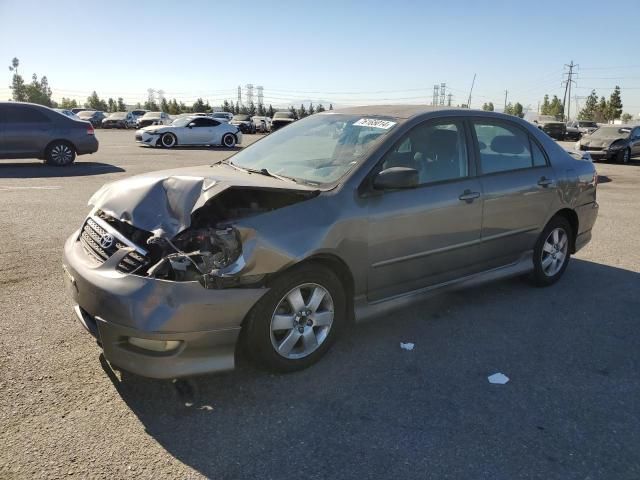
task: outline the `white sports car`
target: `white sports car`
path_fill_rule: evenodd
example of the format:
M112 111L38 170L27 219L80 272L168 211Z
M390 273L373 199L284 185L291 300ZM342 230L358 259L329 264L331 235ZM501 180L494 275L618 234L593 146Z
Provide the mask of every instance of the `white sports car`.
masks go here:
M221 145L228 148L232 148L242 143L242 134L236 126L207 117L192 117L178 118L169 125L159 125L149 126L136 131L135 139L139 143L152 146L160 146L166 148L170 148L180 145Z

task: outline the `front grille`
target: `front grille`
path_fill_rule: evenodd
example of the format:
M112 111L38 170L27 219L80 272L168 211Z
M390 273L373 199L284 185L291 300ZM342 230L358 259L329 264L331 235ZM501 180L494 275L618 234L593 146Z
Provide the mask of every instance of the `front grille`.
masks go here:
M108 231L91 218L87 218L79 236L79 240L85 250L97 263L102 264L119 250L129 246L119 239L117 234ZM133 273L141 267L148 263L147 256L140 252L136 251L131 251L120 261L116 268L119 271L125 273ZM107 235L112 236L112 241L110 245L106 246L101 241Z
M581 150L590 151L599 151L603 150L603 147L599 146L600 147L591 146L587 146L581 145Z

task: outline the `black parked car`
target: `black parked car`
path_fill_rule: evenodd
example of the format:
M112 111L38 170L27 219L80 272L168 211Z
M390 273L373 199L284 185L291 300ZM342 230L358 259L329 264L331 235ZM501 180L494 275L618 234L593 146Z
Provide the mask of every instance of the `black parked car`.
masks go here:
M62 166L70 164L75 160L76 155L89 154L98 151L98 142L94 134L94 129L90 122L76 120L61 114L49 108L34 104L13 102L0 102L0 159L35 158L44 159L47 164Z
M548 115L540 115L533 123L537 125L539 129L540 129L546 133L551 137L557 140L564 140L566 133L566 126L564 122L555 118L554 116Z
M104 112L98 111L84 111L77 113L78 117L82 120L90 122L94 128L100 128L102 125L102 121L108 116Z
M274 114L271 124L271 131L274 131L285 126L290 124L297 120L297 116L293 112L287 111L279 111Z
M575 120L577 121L568 122L566 125L566 139L573 139L578 140L584 135L589 134L599 128L596 122L589 120Z

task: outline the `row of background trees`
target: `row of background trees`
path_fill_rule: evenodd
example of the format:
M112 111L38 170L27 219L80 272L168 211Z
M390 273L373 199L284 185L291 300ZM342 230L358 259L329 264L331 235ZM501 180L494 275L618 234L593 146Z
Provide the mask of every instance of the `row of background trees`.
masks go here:
M27 84L18 71L19 59L13 57L9 70L13 72L11 89L13 100L35 103L47 106L67 109L83 107L108 112L125 111L127 107L122 97L103 99L94 90L82 106L74 99L63 97L59 103L52 100L52 92L46 76L39 77L34 73L31 78L31 82ZM625 123L633 119L632 115L623 112L620 88L617 85L607 101L604 96L598 97L594 89L588 97L584 106L577 115L578 120L591 120L602 123L620 119ZM199 97L191 106L173 99L161 98L159 102L150 99L143 103L137 103L134 107L154 111L162 111L174 115L184 113L213 112L212 106ZM276 110L271 105L255 104L242 105L225 100L221 106L223 111L239 114L259 115L272 117ZM545 94L539 113L543 115L551 115L561 119L565 117L564 104L555 94L550 100L549 94ZM292 106L288 110L301 118L326 110L322 103L315 106L311 103L306 107L302 103L298 109ZM504 113L524 118L524 106L518 102L513 105L510 101L505 108ZM486 111L494 111L494 103L483 103L482 109ZM329 110L334 109L330 103Z
M31 83L27 84L19 73L19 58L13 58L9 70L13 72L12 83L11 87L13 100L34 103L57 108L69 109L83 107L108 112L127 111L127 106L122 97L103 99L102 100L95 90L82 105L74 99L63 97L59 103L52 99L52 92L46 76L39 78L34 72ZM174 98L169 100L162 98L158 101L150 99L143 103L137 102L135 108L153 111L163 111L172 115L201 112L210 113L214 109L208 102L199 97L193 104L188 105L181 101L179 102ZM236 102L225 100L221 106L222 111L238 114L256 115L273 117L275 110L272 105L255 104L251 102L247 105L242 105ZM327 110L322 104L309 103L307 107L302 103L298 109L292 106L288 109L300 118ZM331 103L328 110L334 110Z
M523 105L518 102L514 103L509 102L504 109L504 113L522 118L523 118L525 114ZM485 102L482 107L482 110L489 111L494 111L494 104L491 102Z
M591 120L601 123L605 123L619 119L624 123L630 122L633 117L630 113L623 113L623 107L620 87L616 86L610 96L608 101L604 96L598 97L596 91L592 90L591 94L587 98L583 108L578 112L577 119L582 120ZM565 108L562 102L556 94L552 98L547 94L545 94L539 110L539 114L553 116L559 119L567 119L565 113ZM517 116L523 119L524 115L523 106L519 103L512 104L510 102L505 109L505 113ZM494 111L494 105L491 101L483 104L482 109L486 111Z

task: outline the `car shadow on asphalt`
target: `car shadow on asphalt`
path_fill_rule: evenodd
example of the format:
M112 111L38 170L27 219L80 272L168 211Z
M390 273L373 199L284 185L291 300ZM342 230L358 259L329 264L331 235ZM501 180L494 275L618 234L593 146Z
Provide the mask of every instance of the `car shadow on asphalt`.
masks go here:
M604 465L616 466L634 447L615 451L616 462L606 444L626 445L640 426L640 404L624 401L638 385L639 365L629 357L640 341L637 325L639 273L574 258L562 280L550 288L534 288L516 277L470 289L446 293L398 312L386 320L370 322L349 329L323 360L308 370L286 375L267 373L243 362L234 372L175 381L159 381L114 371L102 357L103 367L120 395L153 438L175 458L208 478L295 478L315 466L315 478L424 478L428 471L435 478L446 477L453 468L456 478L482 477L482 465L491 464L493 478L510 478L512 473L531 467L541 478L580 476ZM502 371L512 380L505 386L489 385L487 375ZM400 349L400 342L415 342L412 352ZM596 437L574 434L578 431L599 432Z
M124 169L110 164L99 162L74 162L72 165L60 167L52 166L47 165L40 161L25 163L16 162L12 163L0 162L0 179L5 178L46 178L63 177L92 176L120 172L124 172Z

